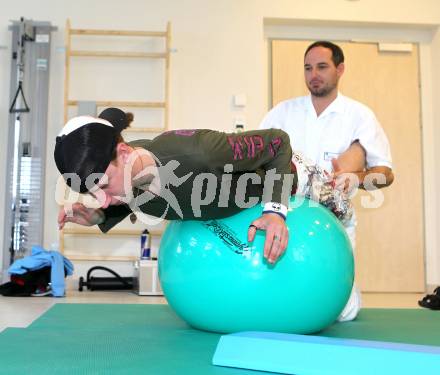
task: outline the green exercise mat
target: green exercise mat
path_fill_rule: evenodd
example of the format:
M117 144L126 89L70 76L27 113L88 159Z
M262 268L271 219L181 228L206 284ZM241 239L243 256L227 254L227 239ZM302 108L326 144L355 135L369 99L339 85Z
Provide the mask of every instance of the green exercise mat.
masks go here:
M10 328L0 333L0 374L149 374L153 375L186 374L194 375L225 374L254 374L258 372L228 368L214 367L211 362L220 335L192 329L177 317L167 305L77 304L57 304L25 329ZM415 310L364 309L355 322L335 324L320 334L327 336L399 342L440 346L440 336L438 330L440 326L440 312L419 309Z

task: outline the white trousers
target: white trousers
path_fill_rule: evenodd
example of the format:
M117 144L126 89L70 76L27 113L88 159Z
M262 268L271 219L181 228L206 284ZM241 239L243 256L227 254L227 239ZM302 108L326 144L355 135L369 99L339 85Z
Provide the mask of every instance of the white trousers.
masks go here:
M357 316L361 308L362 303L361 299L361 295L359 290L354 283L348 302L340 315L337 320L339 322L345 322L354 320ZM356 218L354 214L350 221L344 225L347 233L352 245L353 253L355 248L355 236Z
M298 181L296 194L304 196L322 204L335 214L344 226L352 245L353 253L355 248L355 238L356 216L348 195L334 188L332 183L330 174L320 167L309 160L299 153L293 152L292 162L295 163ZM356 318L361 308L361 296L359 291L354 284L350 296L344 309L338 318L339 322L350 321Z

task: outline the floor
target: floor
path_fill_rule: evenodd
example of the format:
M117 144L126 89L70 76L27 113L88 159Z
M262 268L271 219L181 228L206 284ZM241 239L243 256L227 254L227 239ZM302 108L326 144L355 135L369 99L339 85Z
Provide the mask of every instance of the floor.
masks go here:
M132 304L165 304L166 300L162 297L152 297L140 296L128 291L111 292L97 291L68 291L66 298L38 297L24 297L20 298L4 297L0 296L0 332L8 327L26 327L45 312L55 303L91 303ZM422 298L424 294L407 293L405 294L383 293L363 293L362 297L363 307L370 308L418 308L417 301Z

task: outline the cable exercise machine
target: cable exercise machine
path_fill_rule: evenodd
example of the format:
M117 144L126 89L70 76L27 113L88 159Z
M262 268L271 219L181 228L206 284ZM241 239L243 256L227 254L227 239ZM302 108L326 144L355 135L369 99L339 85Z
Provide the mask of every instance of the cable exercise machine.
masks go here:
M15 259L27 255L32 245L42 243L43 239L46 143L49 81L51 32L57 29L48 22L39 22L22 18L18 21L13 21L9 28L12 32L12 50L9 116L8 120L7 159L5 179L6 189L4 223L4 233L5 237L3 255L3 268L7 268Z

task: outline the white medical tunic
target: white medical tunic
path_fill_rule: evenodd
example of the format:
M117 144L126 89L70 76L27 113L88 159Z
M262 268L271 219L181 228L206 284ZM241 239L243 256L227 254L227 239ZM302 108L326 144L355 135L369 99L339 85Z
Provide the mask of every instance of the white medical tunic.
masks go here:
M293 150L300 153L308 159L330 172L332 171L331 160L337 157L348 148L354 142L358 140L365 150L367 167L384 166L392 168L392 163L389 142L373 111L361 103L339 94L336 99L317 117L310 95L284 101L275 106L265 117L259 128L276 128L281 129L288 133Z

